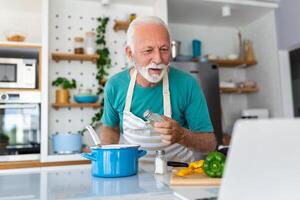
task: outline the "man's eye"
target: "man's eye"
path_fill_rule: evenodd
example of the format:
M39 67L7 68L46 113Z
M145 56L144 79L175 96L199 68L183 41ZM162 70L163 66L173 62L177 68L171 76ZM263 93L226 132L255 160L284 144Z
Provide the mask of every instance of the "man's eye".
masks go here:
M168 52L170 50L167 48L162 48L161 51L164 52Z
M144 50L143 53L151 53L153 51L150 49L146 50Z

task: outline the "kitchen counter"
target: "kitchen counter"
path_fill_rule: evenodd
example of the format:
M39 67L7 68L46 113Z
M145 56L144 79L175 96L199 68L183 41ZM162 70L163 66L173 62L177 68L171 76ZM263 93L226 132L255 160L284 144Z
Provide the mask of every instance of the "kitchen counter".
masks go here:
M162 199L171 199L176 200L180 199L191 200L207 197L212 197L217 195L217 188L209 187L169 187L170 172L164 175L157 175L152 173L152 169L146 166L140 165L140 169L138 175L120 178L100 178L91 176L91 165L77 165L75 166L48 167L6 170L0 170L0 200L19 199L24 199L28 200L39 199L45 200L56 199L117 199L128 200L141 199L145 200Z

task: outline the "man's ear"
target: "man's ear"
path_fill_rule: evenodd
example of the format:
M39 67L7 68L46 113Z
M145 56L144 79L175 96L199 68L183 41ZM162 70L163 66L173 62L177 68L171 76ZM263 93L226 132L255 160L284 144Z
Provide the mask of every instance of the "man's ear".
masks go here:
M132 60L132 54L133 54L132 50L130 46L126 46L125 51L127 56L130 61Z

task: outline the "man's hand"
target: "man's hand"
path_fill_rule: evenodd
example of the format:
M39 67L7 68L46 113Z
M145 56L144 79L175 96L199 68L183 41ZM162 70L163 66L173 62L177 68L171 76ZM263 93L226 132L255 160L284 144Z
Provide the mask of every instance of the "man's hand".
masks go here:
M165 121L163 122L158 122L154 123L154 130L160 133L161 138L163 142L169 145L176 143L178 143L186 147L191 148L197 151L199 151L203 153L207 153L216 149L216 141L215 137L213 133L203 132L192 132L189 130L180 126L177 121L175 121L172 119L165 116L162 116Z
M176 143L177 143L183 139L185 135L185 130L174 120L165 116L162 116L162 118L166 121L162 122L155 122L154 125L154 130L160 133L161 134L162 142L163 142L169 145Z

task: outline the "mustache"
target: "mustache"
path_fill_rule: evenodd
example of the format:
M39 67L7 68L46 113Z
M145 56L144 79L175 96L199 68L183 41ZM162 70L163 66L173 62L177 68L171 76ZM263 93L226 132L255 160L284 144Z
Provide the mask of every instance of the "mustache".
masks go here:
M152 63L150 64L145 68L150 69L164 69L168 67L168 65L162 64L163 63L159 64Z

